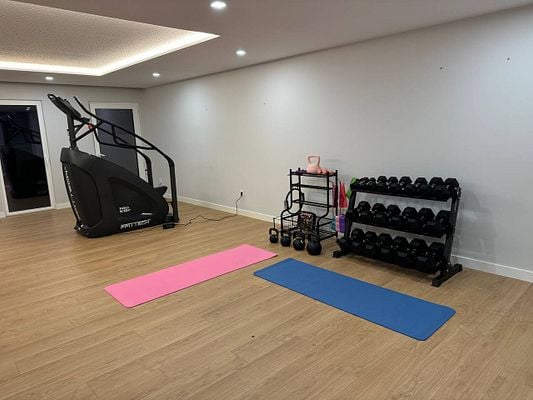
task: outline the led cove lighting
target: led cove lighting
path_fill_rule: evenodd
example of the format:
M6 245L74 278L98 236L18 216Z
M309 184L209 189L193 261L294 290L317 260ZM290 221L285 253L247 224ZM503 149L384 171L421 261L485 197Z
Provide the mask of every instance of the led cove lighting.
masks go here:
M55 78L51 76L47 76L44 78L48 81L53 81L54 79Z
M224 1L218 0L211 2L210 7L216 10L222 10L226 8L227 6L227 5Z
M161 74L157 72L155 72L151 75L155 78L161 77L160 76Z
M26 41L20 41L21 48L18 52L8 48L2 48L0 54L0 70L22 71L55 74L66 74L100 76L210 40L219 37L215 34L178 29L59 9L19 2L0 0L0 21L13 31L15 37L19 31ZM41 35L35 33L39 31L23 28L36 17L40 18L37 28L41 29L45 26L51 26L50 30ZM98 32L116 32L116 36L107 43L98 44ZM56 45L52 40L55 36L66 33L68 37L63 47ZM42 52L37 51L25 42L46 47ZM80 43L88 42L87 53L80 50ZM71 21L64 27L59 27L58 21ZM79 33L90 32L89 36ZM127 37L131 31L131 40ZM81 29L74 28L81 24Z
M236 55L241 56L241 57L247 54L245 50L241 49L239 49L236 51Z

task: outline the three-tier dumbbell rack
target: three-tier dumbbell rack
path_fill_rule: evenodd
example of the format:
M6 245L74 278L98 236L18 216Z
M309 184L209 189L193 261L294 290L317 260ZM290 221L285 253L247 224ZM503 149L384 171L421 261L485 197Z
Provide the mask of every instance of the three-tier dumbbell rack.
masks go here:
M350 215L355 215L357 193L366 193L371 195L407 198L422 200L428 200L441 202L447 204L450 199L450 207L449 228L445 236L442 266L438 269L438 275L433 278L431 286L438 287L453 276L462 271L462 264L451 264L451 255L459 205L461 194L461 188L457 187L450 193L450 197L445 199L428 196L423 196L416 194L407 194L403 192L397 193L385 193L381 191L363 188L359 187L356 182L351 184L351 195L346 215L344 235L345 240L350 238L353 224L362 224L359 222L355 221L348 217ZM333 258L338 258L352 252L346 246L342 246L340 242L341 238L338 242L341 248L333 253ZM384 227L372 224L365 223L365 225L375 226L380 229L409 233L407 230ZM436 238L436 236L417 233L418 236L422 236Z

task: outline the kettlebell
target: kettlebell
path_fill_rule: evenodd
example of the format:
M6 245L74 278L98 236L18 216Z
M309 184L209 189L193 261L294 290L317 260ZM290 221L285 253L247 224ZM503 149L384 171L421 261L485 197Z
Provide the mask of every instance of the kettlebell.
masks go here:
M280 241L281 245L285 247L289 247L291 244L291 234L290 232L286 230L282 230L281 232L281 236Z
M309 255L311 255L316 256L321 254L322 250L322 246L320 242L320 239L318 235L313 233L309 235L309 240L307 246L307 251Z
M298 231L294 233L293 248L298 251L301 251L305 249L305 235L302 231Z
M269 231L269 242L273 244L278 243L279 233L277 229L275 228L270 228Z

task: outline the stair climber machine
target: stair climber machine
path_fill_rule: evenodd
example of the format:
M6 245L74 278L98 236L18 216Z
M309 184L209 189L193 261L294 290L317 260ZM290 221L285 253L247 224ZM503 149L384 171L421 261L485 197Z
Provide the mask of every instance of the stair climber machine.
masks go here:
M104 236L162 224L164 229L174 227L179 220L178 212L175 167L173 160L156 146L132 132L103 119L90 112L77 97L73 97L79 106L90 118L84 117L67 100L52 94L47 94L51 102L65 114L67 119L70 148L62 148L61 159L65 183L71 206L77 222L75 228L80 234L92 238ZM126 149L134 151L145 160L146 165L147 181L117 164L79 150L77 144L81 139L92 134L100 144ZM146 152L150 151L158 153L168 162L170 178L172 214L169 214L169 205L164 197L167 187L153 187L152 163ZM117 130L122 135L132 135L138 144L133 145L117 135Z

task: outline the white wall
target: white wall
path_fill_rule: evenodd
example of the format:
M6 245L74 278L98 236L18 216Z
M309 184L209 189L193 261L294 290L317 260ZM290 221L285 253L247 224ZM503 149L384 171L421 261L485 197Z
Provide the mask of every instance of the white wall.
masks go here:
M179 195L230 206L241 188L246 191L243 208L270 215L279 214L287 187L287 169L305 165L305 154L321 153L324 166L339 169L343 177L369 175L454 176L462 183L463 194L454 251L466 265L533 280L533 248L529 242L533 234L533 178L533 6L417 31L151 89L144 92L141 118L145 135L168 150L177 162Z
M45 95L51 93L68 98L71 102L74 95L78 96L87 106L89 102L140 102L141 90L108 88L86 87L42 84L44 85L32 84L0 83L0 100L17 100L40 101L42 105L44 121L51 165L52 181L56 204L61 206L69 201L65 190L60 160L61 148L68 147L69 143L68 139L66 118L64 114L55 107ZM90 137L80 141L80 148L85 151L94 152L94 142ZM4 200L0 198L0 215L4 213ZM0 190L0 196L3 196L3 191Z

